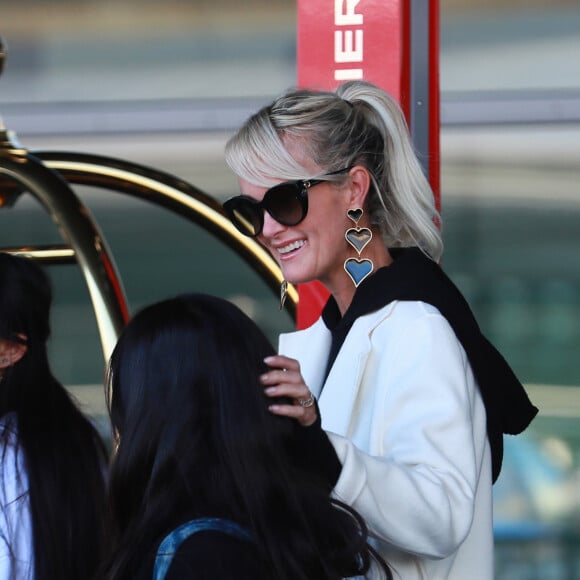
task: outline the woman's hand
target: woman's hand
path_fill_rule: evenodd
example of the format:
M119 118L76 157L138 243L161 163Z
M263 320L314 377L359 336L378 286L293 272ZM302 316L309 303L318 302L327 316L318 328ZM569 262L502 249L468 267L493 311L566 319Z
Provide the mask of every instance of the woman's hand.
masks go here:
M317 419L317 408L314 397L306 385L300 371L299 361L280 355L267 357L264 361L271 369L260 377L262 383L265 387L265 394L269 397L288 397L293 400L293 404L271 404L268 409L275 414L295 418L302 426L306 427L314 424Z

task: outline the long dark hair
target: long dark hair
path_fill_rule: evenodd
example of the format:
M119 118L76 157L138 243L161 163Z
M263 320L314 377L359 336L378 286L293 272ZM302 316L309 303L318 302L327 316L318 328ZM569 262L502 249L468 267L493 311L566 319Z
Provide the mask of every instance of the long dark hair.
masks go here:
M102 552L103 530L105 448L98 433L73 402L65 389L52 375L47 354L47 343L50 333L51 284L43 269L29 259L0 253L0 338L25 344L27 348L23 358L5 370L0 389L0 417L14 417L18 444L24 453L32 523L35 580L75 580L92 577L98 565ZM3 447L7 444L8 433L6 428L0 435Z
M190 517L208 516L229 517L249 527L273 579L312 580L336 579L366 573L371 561L364 522L347 506L331 501L328 488L301 458L309 449L296 450L297 430L302 429L295 420L272 415L258 377L266 370L263 359L275 351L261 330L235 306L223 299L200 294L179 296L145 308L126 327L112 355L109 369L108 402L117 448L110 474L111 552L103 576L110 580L127 578L139 568L145 554L152 554L163 536Z

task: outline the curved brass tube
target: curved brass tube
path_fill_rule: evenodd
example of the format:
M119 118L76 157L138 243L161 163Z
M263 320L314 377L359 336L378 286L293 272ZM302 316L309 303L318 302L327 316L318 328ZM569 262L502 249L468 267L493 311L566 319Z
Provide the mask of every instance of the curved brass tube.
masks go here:
M121 281L106 243L88 209L81 202L64 179L56 172L45 166L41 160L25 151L2 149L0 156L0 176L4 175L17 184L23 190L34 196L46 209L59 229L63 238L70 245L69 252L73 251L84 276L95 313L105 360L107 360L123 327L128 319L127 303ZM25 248L21 248L19 253L28 253Z
M33 153L49 167L57 171L70 183L86 185L118 191L156 204L171 210L201 226L223 241L250 265L278 295L283 278L279 267L271 255L254 240L243 235L231 224L219 202L192 185L172 175L145 166L122 160L98 155L69 152L43 151L37 151ZM294 320L298 301L298 292L294 286L289 285L286 306Z
M1 251L15 255L21 255L32 258L36 261L54 264L76 264L75 252L73 248L67 245L44 245L42 246L31 246L3 247Z
M198 224L223 241L239 255L278 293L283 279L278 266L270 255L255 241L240 234L230 222L218 202L190 184L166 173L122 160L95 155L66 152L30 152L18 144L13 133L6 130L0 117L0 207L12 205L21 193L28 192L39 200L52 217L67 245L47 247L24 247L3 249L12 253L24 254L40 260L56 263L67 263L75 258L84 276L95 313L105 360L109 358L119 335L129 317L126 297L115 265L105 241L89 211L70 188L69 183L83 184L125 193L157 204L175 212ZM287 308L295 320L298 292L294 287L288 286ZM0 37L0 75L3 68L6 52Z

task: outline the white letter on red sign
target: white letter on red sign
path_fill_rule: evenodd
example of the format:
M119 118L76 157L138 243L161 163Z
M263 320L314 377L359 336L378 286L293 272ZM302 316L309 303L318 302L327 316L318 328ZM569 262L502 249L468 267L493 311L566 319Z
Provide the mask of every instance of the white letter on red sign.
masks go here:
M353 31L349 30L342 31L338 30L335 33L335 62L339 63L346 62L363 62L363 30L355 30L353 35ZM353 43L353 38L355 39Z
M363 14L355 14L355 8L361 0L335 0L335 25L339 26L352 25L361 25L363 22ZM343 13L343 7L347 9Z

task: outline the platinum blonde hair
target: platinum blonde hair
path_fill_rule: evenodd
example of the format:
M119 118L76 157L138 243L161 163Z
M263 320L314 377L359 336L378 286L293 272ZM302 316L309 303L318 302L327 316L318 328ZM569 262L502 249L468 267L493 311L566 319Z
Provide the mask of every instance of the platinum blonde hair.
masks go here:
M418 246L437 262L442 255L443 245L439 228L440 216L436 208L433 192L414 151L404 116L397 102L385 91L365 81L350 81L341 85L333 92L298 89L287 92L253 115L227 143L225 152L226 164L243 180L267 188L283 180L313 178L303 166L289 154L285 144L291 142L302 147L305 159L311 159L322 169L319 175L356 165L363 165L370 171L373 185L368 194L366 210L373 225L380 229L386 247ZM346 179L339 175L335 180Z

